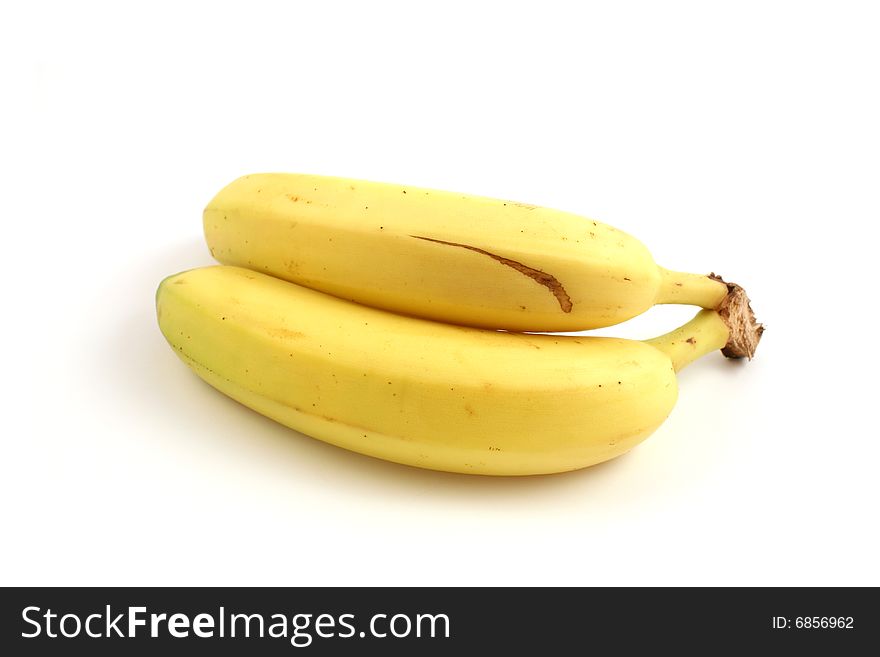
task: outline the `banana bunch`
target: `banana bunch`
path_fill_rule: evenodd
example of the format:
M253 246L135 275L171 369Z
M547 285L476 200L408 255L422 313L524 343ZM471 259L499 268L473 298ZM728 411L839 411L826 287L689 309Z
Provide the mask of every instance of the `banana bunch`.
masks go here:
M179 273L162 281L156 294L159 328L180 358L201 378L239 402L287 426L340 447L408 465L454 472L496 475L546 474L585 467L623 454L651 434L669 415L677 398L676 371L703 355L720 348L729 358L751 357L761 334L743 290L716 277L675 272L659 267L641 242L609 226L571 214L514 202L401 186L310 175L264 174L241 177L222 190L204 211L204 231L212 254L223 264ZM670 333L647 341L524 333L579 330L612 325L639 314L657 303L685 303L703 307L691 321Z

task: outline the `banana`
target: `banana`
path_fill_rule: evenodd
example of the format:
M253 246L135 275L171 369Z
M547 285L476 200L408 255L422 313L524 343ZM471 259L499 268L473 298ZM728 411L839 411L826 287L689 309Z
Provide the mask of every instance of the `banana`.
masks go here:
M675 303L717 308L728 292L726 284L712 277L671 271L658 266L642 242L610 226L569 213L521 203L398 185L301 174L258 174L241 177L220 191L203 212L204 232L212 254L221 263L246 267L343 298L394 312L463 325L521 331L577 331L614 325L644 312L654 304Z
M179 357L205 381L250 408L300 432L353 451L404 464L443 471L495 475L526 475L559 472L585 467L621 455L650 435L670 413L677 398L676 371L703 354L726 346L731 332L719 313L702 309L692 321L668 335L644 342L614 338L540 335L491 331L433 322L373 309L242 268L215 266L187 271L164 279L157 291L157 312L160 329Z

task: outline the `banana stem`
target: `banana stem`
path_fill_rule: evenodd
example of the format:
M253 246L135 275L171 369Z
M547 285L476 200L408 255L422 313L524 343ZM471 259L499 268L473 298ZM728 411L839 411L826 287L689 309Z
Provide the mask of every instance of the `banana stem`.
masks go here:
M726 284L710 276L679 272L673 271L660 267L661 281L656 303L661 304L679 304L694 305L710 309L717 309L728 293L728 288Z
M674 370L678 372L687 365L701 357L713 351L725 348L729 341L730 331L727 325L720 315L713 310L700 310L694 318L682 326L666 334L644 341L665 353L671 359Z

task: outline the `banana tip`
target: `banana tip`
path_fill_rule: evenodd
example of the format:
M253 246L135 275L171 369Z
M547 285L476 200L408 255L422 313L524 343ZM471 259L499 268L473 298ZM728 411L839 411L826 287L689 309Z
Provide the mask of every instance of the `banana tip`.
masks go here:
M748 358L749 360L753 357L764 330L764 326L758 322L750 305L750 300L742 287L736 284L725 281L719 276L713 273L709 277L727 285L728 293L716 310L729 329L729 339L722 352L726 357L734 359Z

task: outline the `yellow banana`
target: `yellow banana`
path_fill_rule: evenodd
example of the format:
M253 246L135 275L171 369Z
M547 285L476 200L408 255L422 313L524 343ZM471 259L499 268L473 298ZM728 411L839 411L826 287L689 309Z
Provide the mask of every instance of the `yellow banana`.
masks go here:
M221 190L204 211L204 230L212 255L222 263L250 268L343 298L399 313L464 325L522 331L576 331L613 325L638 315L657 303L683 303L716 309L728 293L727 285L711 277L670 271L658 266L640 241L610 226L569 213L509 201L389 184L301 174L257 174L242 177Z
M588 466L624 453L652 433L671 412L677 396L675 371L694 359L727 344L731 334L725 320L715 311L702 310L691 322L669 334L644 342L612 338L521 334L462 327L403 316L359 305L243 268L215 266L180 273L164 280L157 291L157 313L161 330L180 358L208 383L247 406L283 424L330 443L376 457L429 469L496 475L523 475L560 472Z

